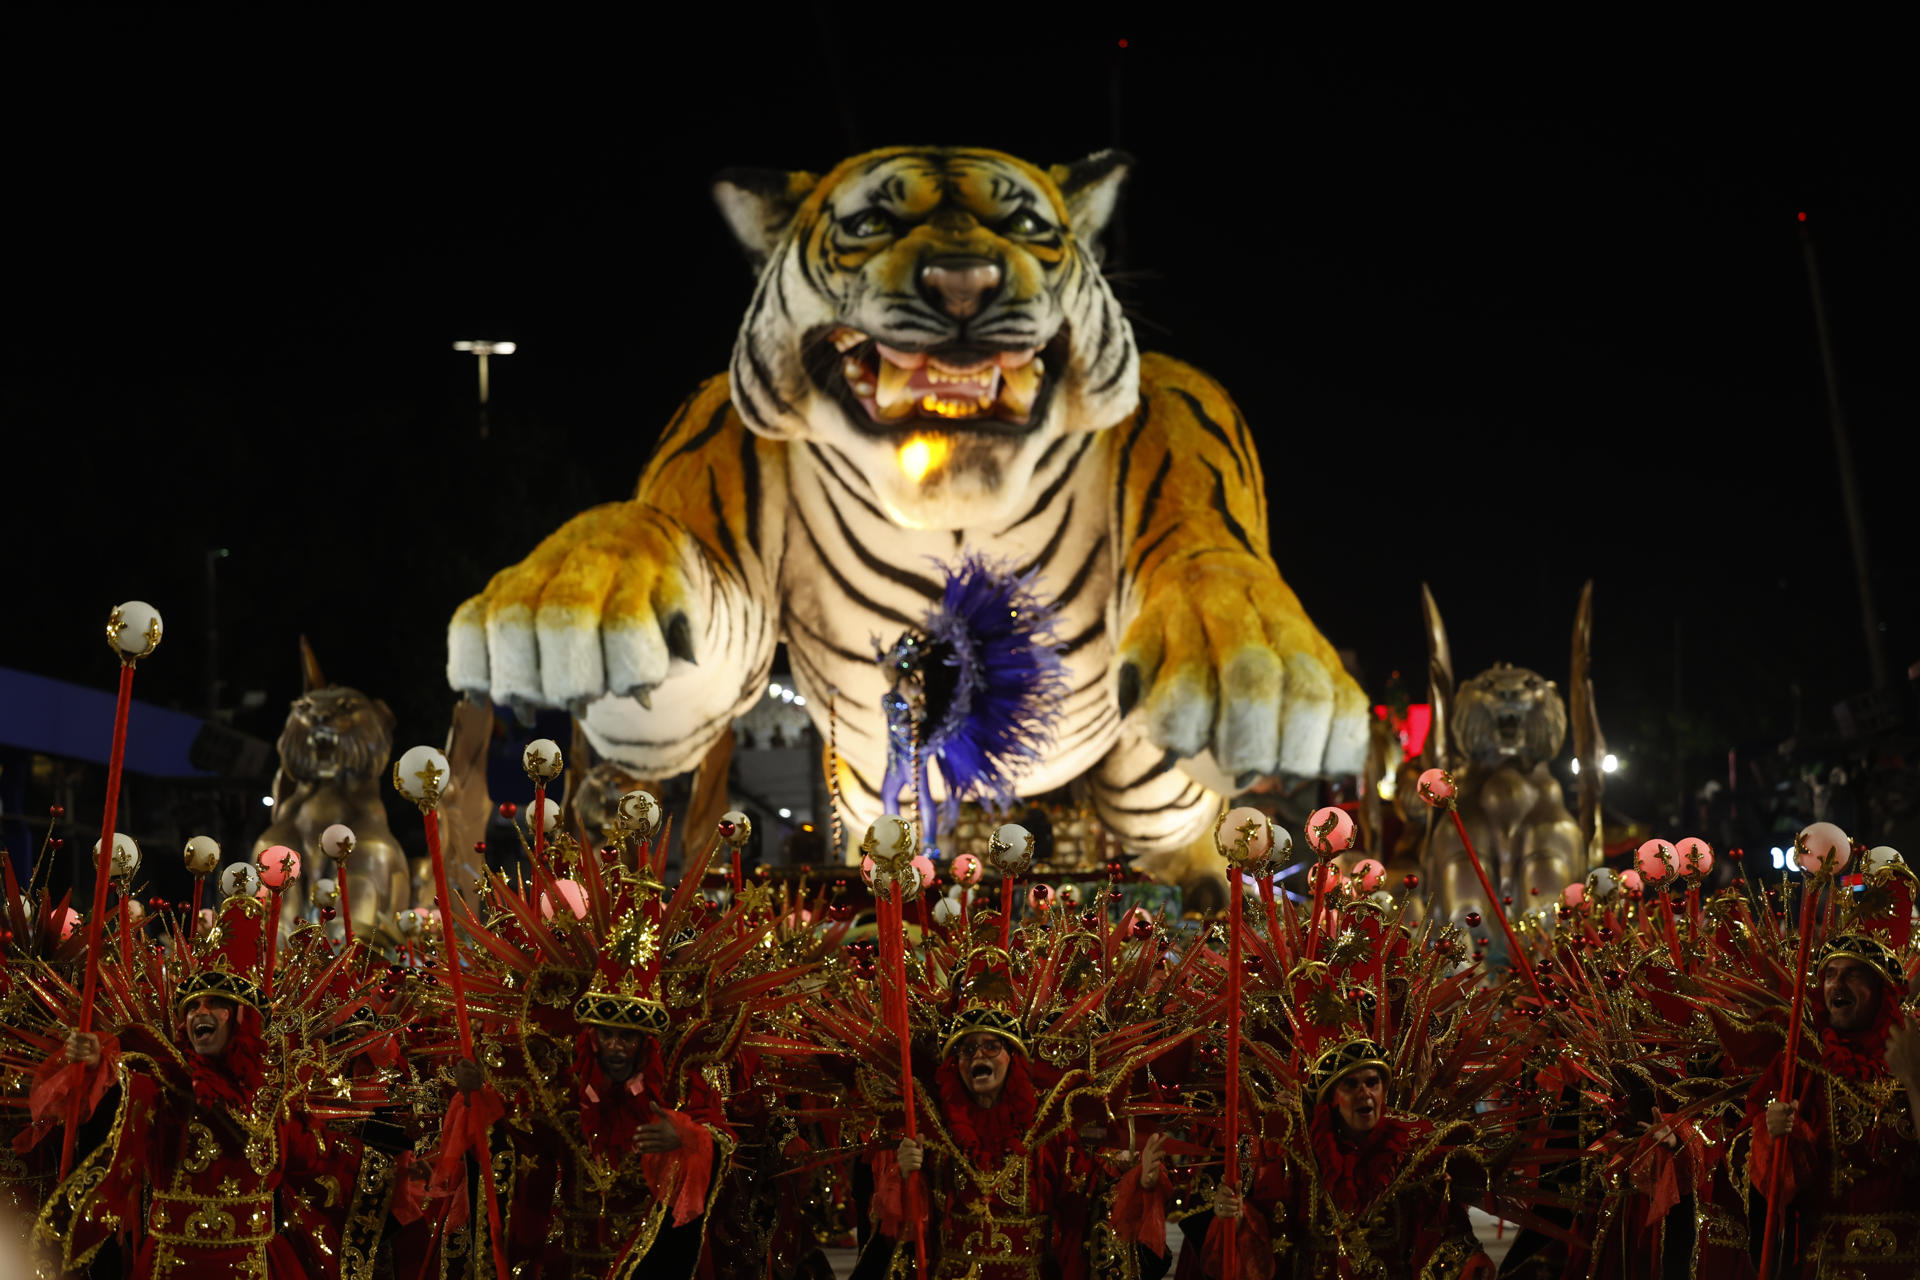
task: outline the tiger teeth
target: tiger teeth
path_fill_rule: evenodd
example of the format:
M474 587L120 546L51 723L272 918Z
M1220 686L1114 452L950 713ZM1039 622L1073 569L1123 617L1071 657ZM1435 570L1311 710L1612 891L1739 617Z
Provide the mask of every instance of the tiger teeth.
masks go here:
M909 386L914 371L899 366L888 360L882 360L880 364L878 385L875 397L877 405L883 414L892 415L888 412L903 402L910 407L912 402Z
M859 345L867 340L867 335L857 330L846 327L839 327L830 336L830 340L839 352L844 353Z
M1029 362L1018 367L1001 369L1003 384L999 399L1001 403L1022 416L1030 411L1036 399L1039 386L1045 372L1044 363L1037 357Z
M876 389L871 375L866 366L858 359L850 356L843 360L843 376L849 387L857 396L872 397Z

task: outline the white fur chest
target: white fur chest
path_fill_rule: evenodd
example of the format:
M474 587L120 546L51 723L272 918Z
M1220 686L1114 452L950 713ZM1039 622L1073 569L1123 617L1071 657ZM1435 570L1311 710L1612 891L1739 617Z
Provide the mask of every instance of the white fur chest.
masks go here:
M864 787L877 789L886 767L885 727L880 703L889 681L876 656L908 629L917 629L944 585L944 569L972 551L1017 568L1037 568L1036 591L1043 601L1062 601L1053 630L1064 652L1068 690L1047 762L1019 780L1019 791L1033 795L1063 785L1091 769L1115 742L1120 722L1107 677L1111 657L1114 566L1111 481L1104 433L1068 436L1036 470L1030 493L1005 521L990 527L956 531L906 529L886 517L872 490L844 457L827 447L789 443L785 551L778 587L781 637L788 645L795 681L824 736L827 726L827 691L836 690L839 753ZM850 790L845 799L855 811L879 811L875 797Z

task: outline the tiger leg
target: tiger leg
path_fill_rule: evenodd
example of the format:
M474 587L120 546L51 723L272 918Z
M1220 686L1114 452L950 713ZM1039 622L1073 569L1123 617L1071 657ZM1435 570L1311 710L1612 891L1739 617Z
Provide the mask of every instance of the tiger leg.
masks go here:
M497 573L483 592L460 605L449 628L448 680L459 691L485 694L528 717L532 707L570 707L578 713L597 752L645 774L668 775L692 769L731 720L760 696L777 639L774 581L778 571L785 499L783 446L751 436L728 401L724 376L692 395L661 438L634 499L593 508L564 524L519 564Z
M1260 775L1337 776L1358 773L1364 762L1369 733L1366 698L1277 570L1270 552L1264 479L1245 424L1225 391L1196 369L1150 353L1142 359L1141 406L1132 424L1115 428L1115 526L1123 551L1118 599L1120 636L1114 664L1115 691L1123 715L1134 717L1151 740L1185 758L1208 752L1227 777L1245 782Z
M1133 859L1135 868L1161 882L1177 884L1191 900L1196 893L1207 897L1215 888L1224 893L1225 866L1211 840L1211 826L1222 808L1222 795L1190 777L1172 752L1165 751L1136 729L1124 728L1118 741L1087 779L1096 815Z

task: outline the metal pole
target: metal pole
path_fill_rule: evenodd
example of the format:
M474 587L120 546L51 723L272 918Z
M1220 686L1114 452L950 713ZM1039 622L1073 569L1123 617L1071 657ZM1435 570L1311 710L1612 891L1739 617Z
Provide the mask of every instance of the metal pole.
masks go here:
M1887 684L1887 669L1872 592L1867 541L1854 466L1836 376L1815 250L1803 213L1799 234L1808 278L1827 393L1831 429L1845 508L1861 612L1874 690L1883 690Z

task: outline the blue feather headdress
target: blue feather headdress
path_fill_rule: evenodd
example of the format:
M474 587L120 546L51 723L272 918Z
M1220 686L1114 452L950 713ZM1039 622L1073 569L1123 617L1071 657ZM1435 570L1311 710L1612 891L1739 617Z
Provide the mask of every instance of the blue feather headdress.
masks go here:
M889 762L881 794L892 804L907 785L914 787L925 832L950 828L964 799L1003 809L1015 800L1014 783L1050 746L1068 684L1054 631L1055 609L1034 594L1035 573L1019 574L972 552L956 566L942 565L946 584L942 599L929 610L920 632L907 632L878 658L892 676L892 687L883 700L889 731ZM929 765L939 768L946 793L935 822L930 823ZM918 770L911 763L916 734L919 752ZM939 856L928 837L927 856Z

